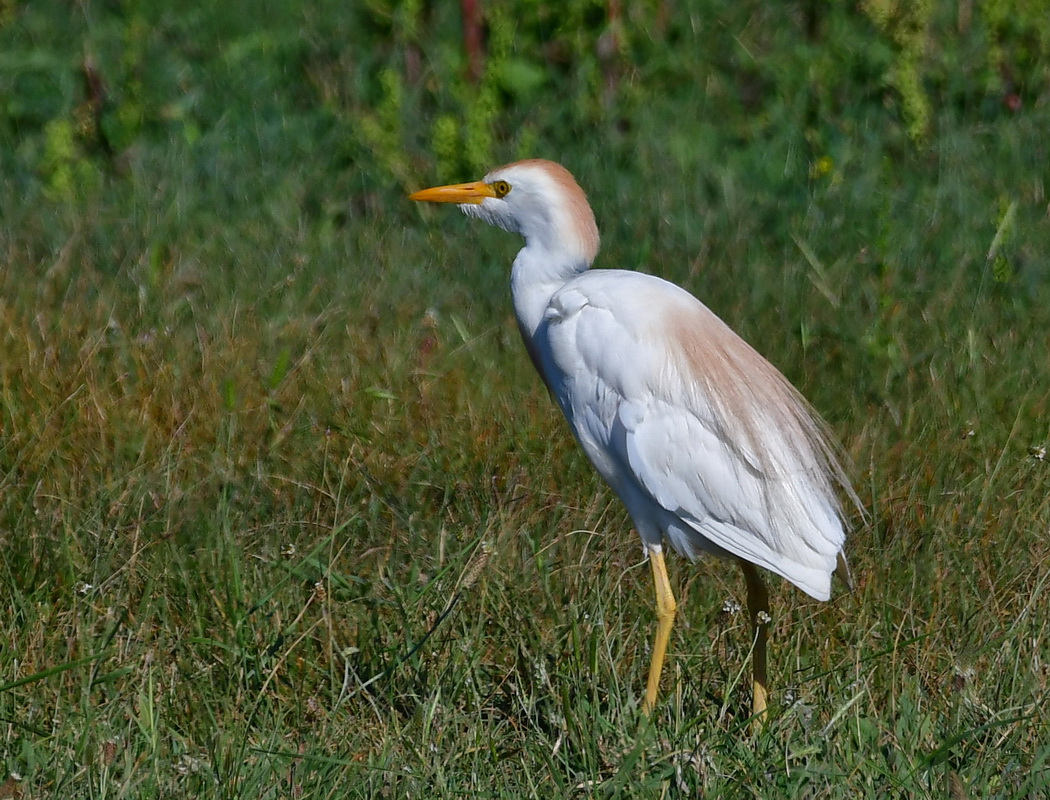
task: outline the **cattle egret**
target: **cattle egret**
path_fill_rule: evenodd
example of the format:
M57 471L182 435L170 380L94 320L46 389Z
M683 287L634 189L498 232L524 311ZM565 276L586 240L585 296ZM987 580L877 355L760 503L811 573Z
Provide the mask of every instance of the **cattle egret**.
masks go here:
M676 607L663 556L664 542L692 560L702 551L738 561L744 572L753 638L753 712L762 720L767 708L766 643L769 620L767 591L757 566L782 576L816 599L828 600L835 570L846 576L843 515L836 489L857 501L821 420L784 376L688 291L655 276L625 270L589 270L599 248L599 233L586 196L566 168L546 160L524 160L495 169L481 181L426 189L410 195L411 200L457 204L464 213L523 236L526 243L514 259L510 280L513 305L526 349L588 459L626 505L649 559L655 583L658 619L643 709L653 711Z

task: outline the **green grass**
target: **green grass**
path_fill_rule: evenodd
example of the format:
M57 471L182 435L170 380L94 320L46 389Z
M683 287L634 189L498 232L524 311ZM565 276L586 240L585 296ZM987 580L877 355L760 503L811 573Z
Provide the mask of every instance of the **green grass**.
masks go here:
M804 125L742 136L743 116L715 124L701 94L654 99L627 134L613 119L560 139L540 124L533 154L561 159L587 187L605 239L598 266L633 266L684 283L779 366L827 417L854 464L853 477L871 519L857 520L848 545L856 586L822 605L775 581L770 724L756 736L748 730L748 632L740 576L720 562L668 562L681 606L658 712L646 723L639 710L654 620L650 575L624 510L580 456L520 346L505 283L517 241L449 211L414 208L396 179L345 143L352 116L324 113L299 96L335 44L317 36L332 20L312 21L314 37L241 40L202 13L162 23L148 46L176 41L151 77L192 97L192 125L177 116L153 119L118 165L83 154L100 173L63 197L48 192L42 128L25 115L3 128L0 225L0 797L667 797L1042 797L1050 795L1047 695L1050 655L1050 466L1039 451L1050 443L1050 329L1047 104L989 117L943 110L929 143L913 148L878 106L826 127L815 146ZM269 54L249 71L213 38ZM38 45L50 35L27 10L25 23ZM435 178L428 162L417 160L418 186ZM827 156L828 172L809 174L814 156ZM710 123L690 150L696 115ZM94 20L103 56L109 28ZM190 44L195 25L210 35Z

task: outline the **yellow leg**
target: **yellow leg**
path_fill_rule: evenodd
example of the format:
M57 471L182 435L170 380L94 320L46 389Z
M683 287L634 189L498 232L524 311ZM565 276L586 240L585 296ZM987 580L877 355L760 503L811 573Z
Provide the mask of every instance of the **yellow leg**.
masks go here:
M662 668L676 611L676 602L670 585L662 550L650 550L649 554L654 580L656 593L658 626L654 642L643 711L648 715L652 713L656 701Z
M770 621L769 612L768 593L758 570L751 563L741 562L747 586L747 600L753 635L753 712L757 722L763 722L766 716L768 691L767 674L767 645L768 625Z

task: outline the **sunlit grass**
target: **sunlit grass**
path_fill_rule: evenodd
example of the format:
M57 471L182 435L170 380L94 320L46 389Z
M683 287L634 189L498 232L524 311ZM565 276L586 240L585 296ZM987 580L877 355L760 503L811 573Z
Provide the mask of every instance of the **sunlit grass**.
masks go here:
M394 182L363 190L362 165L347 165L315 120L230 114L200 139L145 143L95 191L66 202L48 198L24 175L0 196L0 772L0 797L597 796L1038 797L1050 791L1047 739L1050 385L1045 110L981 125L944 119L929 149L901 151L875 124L842 136L813 175L798 150L802 129L768 142L724 141L724 158L681 162L665 129L681 113L657 103L629 137L613 126L564 151L535 153L565 161L589 191L605 239L599 266L636 266L685 284L778 365L828 419L848 454L869 519L855 522L848 549L856 585L823 605L775 582L770 724L753 736L747 721L748 631L737 572L713 560L668 562L681 609L659 707L650 723L639 712L653 621L650 576L624 510L584 462L522 351L505 289L515 239L448 213L411 208Z

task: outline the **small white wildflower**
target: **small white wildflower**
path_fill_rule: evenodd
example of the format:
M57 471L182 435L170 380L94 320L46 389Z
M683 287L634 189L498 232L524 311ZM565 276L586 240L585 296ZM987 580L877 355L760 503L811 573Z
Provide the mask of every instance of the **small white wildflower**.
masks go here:
M739 613L742 609L741 605L735 600L730 598L725 600L722 607L722 611L727 614L734 614Z
M294 557L296 553L296 549L295 545L291 543L283 544L280 550L281 555L287 558Z
M1028 452L1036 461L1046 461L1047 447L1041 444L1042 445L1034 445L1028 448Z
M198 759L188 754L183 754L178 759L174 766L176 772L183 776L195 774L201 770L202 762Z
M770 615L765 611L759 611L756 616L759 624L767 625L767 624L771 623L772 619Z
M76 592L84 597L96 588L91 584L86 582L82 582L77 585Z

